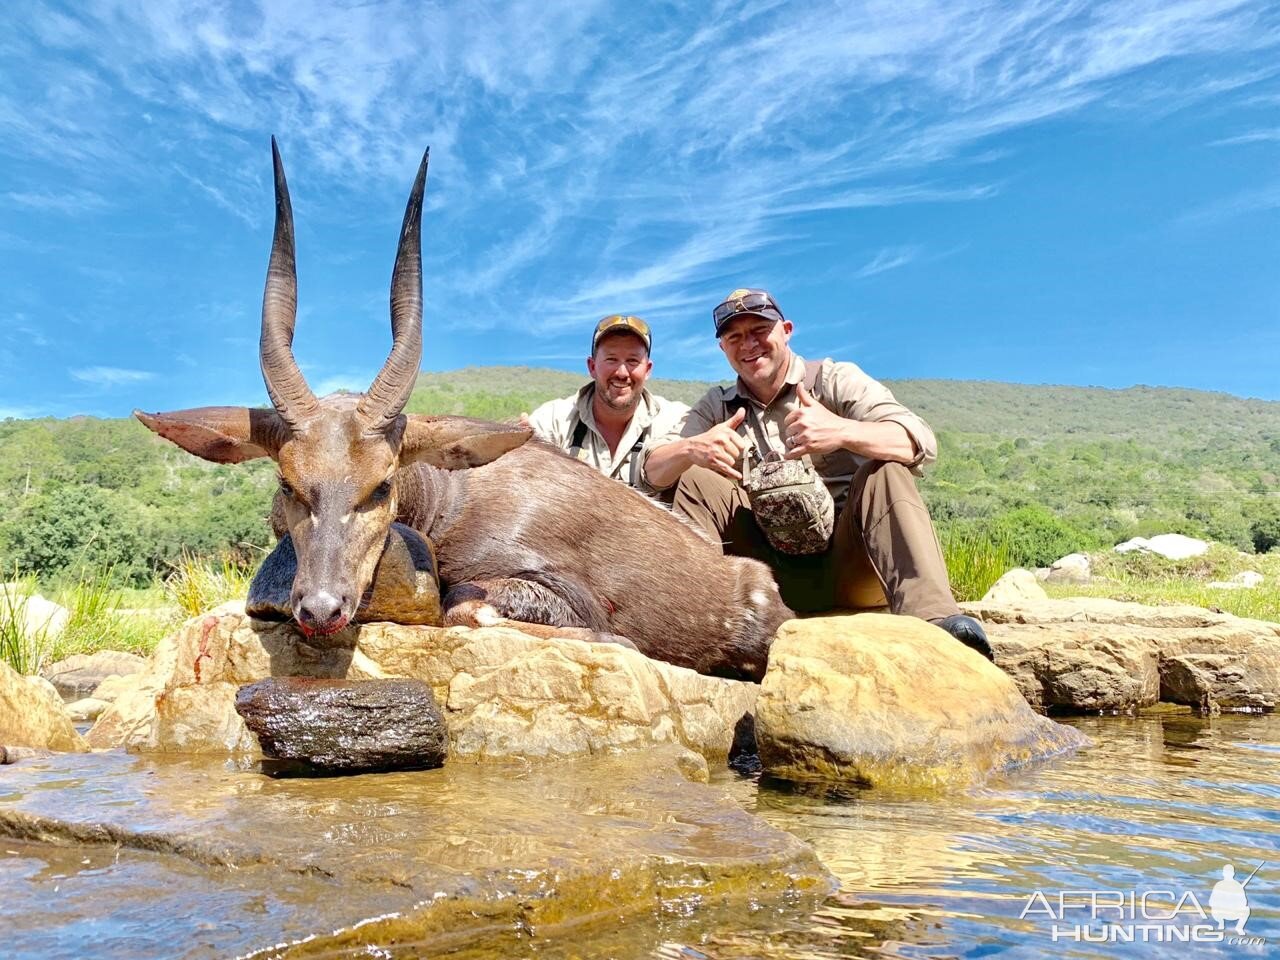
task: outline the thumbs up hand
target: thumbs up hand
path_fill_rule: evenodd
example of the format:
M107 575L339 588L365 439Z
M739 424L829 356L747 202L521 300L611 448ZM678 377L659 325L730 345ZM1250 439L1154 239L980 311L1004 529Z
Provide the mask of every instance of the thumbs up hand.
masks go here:
M750 442L737 432L746 418L746 410L740 408L726 421L715 425L705 432L686 439L688 454L694 464L705 467L732 479L741 479L741 470L734 466Z
M847 446L850 426L853 422L832 413L811 395L803 383L797 385L798 406L788 414L784 423L786 429L785 442L787 459L797 459L805 455L826 454Z

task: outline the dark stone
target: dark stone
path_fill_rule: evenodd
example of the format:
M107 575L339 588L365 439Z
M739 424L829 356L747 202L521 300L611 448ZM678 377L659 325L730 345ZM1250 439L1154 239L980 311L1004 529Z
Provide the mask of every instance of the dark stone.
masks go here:
M439 767L445 762L448 742L445 725L430 688L420 680L406 679L357 681L292 677L268 678L239 688L235 708L258 739L264 754L271 759L304 763L320 772L351 773L381 770Z

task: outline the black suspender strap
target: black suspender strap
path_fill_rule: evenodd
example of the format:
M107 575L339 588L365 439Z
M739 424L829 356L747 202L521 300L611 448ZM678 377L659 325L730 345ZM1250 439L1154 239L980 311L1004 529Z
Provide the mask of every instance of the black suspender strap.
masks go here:
M650 431L650 425L642 430L631 448L630 485L636 487L640 484L641 451ZM584 459L583 450L588 431L588 425L580 419L575 428L568 451L570 455L577 459Z

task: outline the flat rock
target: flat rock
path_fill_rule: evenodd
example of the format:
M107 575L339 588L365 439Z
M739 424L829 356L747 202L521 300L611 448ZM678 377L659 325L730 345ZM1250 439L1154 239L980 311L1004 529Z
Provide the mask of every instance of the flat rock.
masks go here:
M451 765L435 770L334 778L274 779L212 757L136 757L117 751L26 760L0 775L0 865L4 878L6 956L124 958L268 956L525 956L542 937L587 944L623 926L627 948L643 956L661 956L674 919L687 936L712 933L759 909L800 921L835 885L809 846L746 811L723 789L686 781L671 756L680 748L658 747L649 751L547 764Z
M1280 624L1246 619L1187 605L1152 606L1097 598L1073 598L1015 603L962 603L964 612L983 620L1000 668L1010 674L1032 707L1042 711L1131 713L1162 701L1185 704L1201 709L1245 710L1276 701L1280 693ZM1187 656L1228 656L1233 680L1228 684L1184 682L1185 672L1166 666L1164 662ZM1227 699L1215 700L1218 692Z
M103 650L90 655L77 654L47 666L42 670L42 674L53 683L64 700L72 701L91 696L97 687L106 679L113 676L127 676L138 673L147 666L146 658L125 652Z
M1202 712L1214 713L1223 711L1261 712L1274 710L1276 703L1275 692L1255 690L1250 684L1244 656L1240 654L1185 654L1164 656L1160 662L1161 697L1167 702L1197 706Z
M290 677L270 678L239 688L234 708L257 737L265 757L300 762L324 771L343 772L441 767L447 756L448 741L443 720L430 688L420 680L398 679L357 681Z
M87 737L94 747L124 746L132 750L260 754L259 745L235 710L235 695L240 686L266 678L298 676L359 680L414 677L428 684L441 708L449 735L451 759L500 760L512 757L564 758L670 742L683 745L722 766L744 716L752 712L759 688L754 684L709 677L651 659L622 646L569 639L532 637L507 627L447 628L379 623L350 626L316 647L288 623L256 621L229 605L211 614L190 620L158 645L148 670L103 713Z
M1154 553L1172 560L1187 559L1202 555L1208 551L1210 545L1205 541L1179 534L1169 533L1147 538L1137 537L1116 546L1113 552L1124 553L1138 551Z
M0 746L13 747L25 747L63 751L80 751L86 749L85 741L75 732L72 722L55 691L51 691L41 678L24 677L0 660Z
M89 722L95 721L110 704L106 701L90 697L72 702L66 705L67 714L74 723Z
M358 623L381 622L420 625L438 625L443 622L435 557L429 542L406 524L393 523L374 574L371 595L361 606L353 619ZM297 563L291 537L286 534L261 564L250 584L245 609L252 616L262 619L288 621L293 617L290 599Z
M990 603L1022 602L1048 599L1047 595L1040 583L1035 572L1021 568L1015 568L1002 575L983 597L981 602Z
M916 618L875 614L787 621L778 631L755 715L761 762L766 774L790 780L826 779L914 789L948 789L978 783L991 774L1088 744L1081 733L1034 713L1008 675L940 629Z

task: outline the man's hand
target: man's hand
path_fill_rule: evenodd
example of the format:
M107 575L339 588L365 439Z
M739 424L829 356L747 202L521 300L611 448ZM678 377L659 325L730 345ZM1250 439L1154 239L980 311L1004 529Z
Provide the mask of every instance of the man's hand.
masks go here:
M731 479L742 480L741 468L734 466L750 444L748 440L736 432L745 420L746 410L740 407L729 420L715 425L708 430L685 440L686 454L693 465L705 467Z
M804 384L800 382L797 386L799 406L787 416L785 421L786 433L785 459L797 459L806 455L827 454L846 447L848 443L850 421L833 413L810 395Z
M518 425L522 428L527 429L531 429L530 416L528 412L521 412L519 415Z

